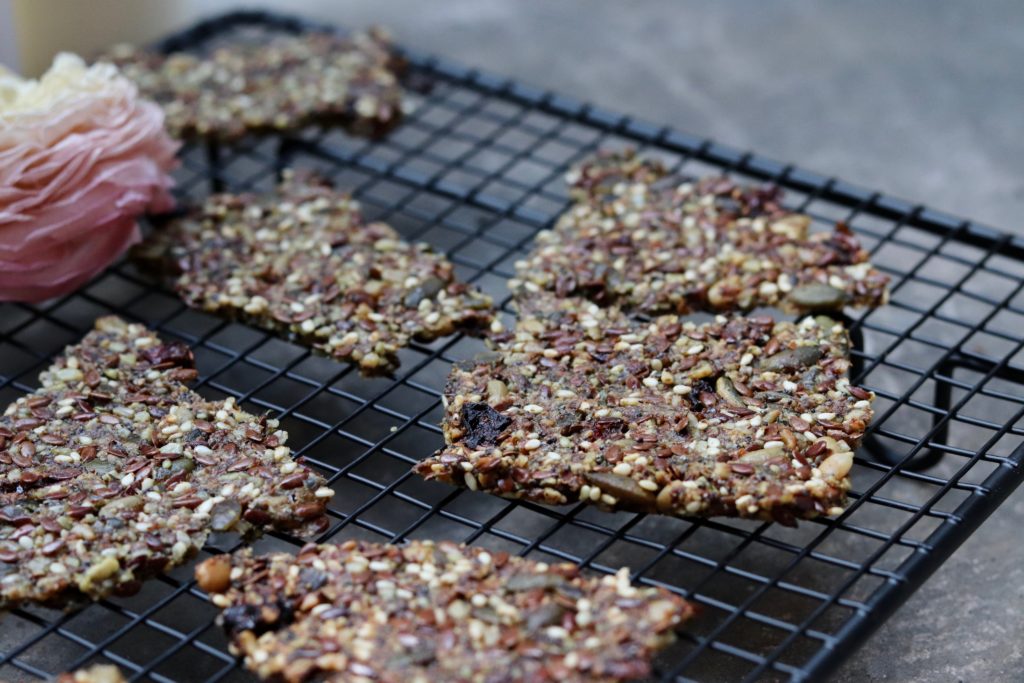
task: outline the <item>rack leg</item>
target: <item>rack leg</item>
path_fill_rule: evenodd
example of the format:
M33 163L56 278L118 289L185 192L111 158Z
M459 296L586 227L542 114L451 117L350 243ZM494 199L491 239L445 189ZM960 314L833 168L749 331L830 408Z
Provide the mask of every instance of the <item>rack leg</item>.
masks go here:
M209 140L206 144L206 156L210 171L209 175L210 179L212 193L224 192L225 186L222 174L221 161L221 147L219 141L215 140Z
M936 427L951 407L952 385L935 376L935 386L933 404L940 412L932 415L932 428ZM863 443L865 449L877 460L896 465L903 459L903 455L885 446L874 433L868 433ZM944 454L941 450L928 448L902 466L909 470L922 470L935 466ZM960 364L954 356L940 363L934 375L951 376ZM854 349L863 349L863 333L860 325L852 325L848 317L845 321L851 331L851 342ZM861 355L852 354L851 376L858 378L864 371L864 361ZM947 419L934 433L932 440L939 443L946 443L949 432L949 422Z
M291 136L284 136L279 139L275 156L275 165L274 167L276 179L282 181L283 172L286 168L290 167L296 151L296 142Z

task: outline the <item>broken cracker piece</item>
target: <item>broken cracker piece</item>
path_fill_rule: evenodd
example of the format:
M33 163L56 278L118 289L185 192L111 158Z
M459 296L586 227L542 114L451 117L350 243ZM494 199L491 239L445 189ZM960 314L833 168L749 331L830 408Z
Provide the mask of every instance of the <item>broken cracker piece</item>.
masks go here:
M589 502L605 508L655 512L679 516L740 516L794 524L796 519L839 513L845 505L853 454L871 419L873 394L847 381L849 337L842 324L822 316L797 323L775 322L769 317L720 317L701 325L672 315L643 322L587 301L539 295L521 303L515 335L486 358L454 365L444 392L444 448L414 468L423 477L493 494L551 504Z
M259 678L292 682L311 680L377 680L392 683L428 683L432 681L620 681L649 675L651 654L673 641L673 631L692 615L692 606L664 589L632 586L627 569L601 578L586 578L574 564L548 564L448 542L416 541L398 546L348 540L340 545L307 545L295 556L283 553L257 556L246 550L208 560L197 568L198 583L223 610L219 621L228 633L232 649Z
M242 412L233 400L207 401L184 385L196 377L191 350L180 342L164 343L142 325L107 316L78 344L67 348L40 377L41 388L11 404L0 418L0 609L28 602L59 606L79 599L131 594L139 590L141 581L183 563L201 548L210 532L233 530L245 534L265 527L309 537L327 528L326 503L333 493L321 476L293 460L277 421Z

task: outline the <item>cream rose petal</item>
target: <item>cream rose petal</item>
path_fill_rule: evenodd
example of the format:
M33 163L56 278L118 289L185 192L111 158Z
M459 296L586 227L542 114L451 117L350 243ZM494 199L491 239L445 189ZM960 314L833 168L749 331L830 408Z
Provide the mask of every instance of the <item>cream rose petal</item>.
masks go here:
M143 213L165 211L172 207L170 170L177 164L176 155L179 146L164 130L164 114L157 105L139 98L135 86L109 64L87 65L75 55L60 54L46 74L38 80L26 80L0 69L0 300L38 301L72 291L103 270L140 237L136 218Z

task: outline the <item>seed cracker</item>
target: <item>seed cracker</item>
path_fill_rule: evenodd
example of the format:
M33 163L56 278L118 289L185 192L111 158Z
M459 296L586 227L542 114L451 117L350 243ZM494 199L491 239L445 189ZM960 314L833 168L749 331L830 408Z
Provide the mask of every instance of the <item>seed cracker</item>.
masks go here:
M275 192L265 195L216 194L185 217L174 220L135 254L145 263L163 268L173 289L192 307L234 318L292 337L333 358L355 362L365 374L387 374L398 366L397 351L414 339L427 341L461 330L477 333L494 324L491 298L455 278L453 264L424 244L408 244L387 224L364 222L357 203L347 195L334 191L322 177L289 171Z
M349 541L339 545L306 545L296 557L285 553L254 557L250 550L209 559L197 568L198 583L224 611L219 620L228 633L232 649L259 678L295 682L309 680L380 681L391 683L428 683L434 681L618 681L649 675L651 654L673 640L673 631L693 613L689 603L663 589L632 586L627 571L599 578L585 578L574 564L547 564L447 542L417 541L401 546Z
M841 512L845 504L853 453L870 421L872 394L847 380L849 339L843 325L823 316L796 323L775 322L769 317L725 318L700 325L671 314L648 322L636 321L615 308L602 308L591 302L540 295L521 303L515 335L487 357L454 365L445 389L444 448L415 468L424 477L508 497L559 505L586 500L602 507L687 516L725 515L774 520L781 523Z
M200 549L211 531L235 530L244 534L267 527L308 537L326 529L325 505L333 492L319 475L293 460L277 421L257 417L240 410L232 399L208 402L184 385L196 377L191 351L181 342L164 343L143 326L107 316L80 343L69 348L40 376L41 388L11 404L0 418L0 609L31 601L52 605L137 592L142 580L182 563Z
M516 264L517 276L510 284L520 297L528 298L540 291L554 291L560 296L584 296L603 305L615 304L635 314L748 311L766 305L794 313L841 310L844 306L875 307L888 301L888 277L869 264L868 254L845 224L838 224L833 232L809 234L811 217L784 209L778 187L743 187L721 176L694 180L669 174L660 163L633 154L605 152L573 169L567 177L576 202L564 213L553 230L540 232L530 255Z
M403 99L398 80L403 61L396 55L386 31L373 29L347 37L315 32L250 43L239 42L217 47L207 56L186 52L164 54L130 46L116 46L104 59L117 65L124 75L136 83L142 95L159 103L165 111L167 128L175 137L235 140L251 132L291 130L313 122L343 125L358 134L377 136L395 126L402 116Z

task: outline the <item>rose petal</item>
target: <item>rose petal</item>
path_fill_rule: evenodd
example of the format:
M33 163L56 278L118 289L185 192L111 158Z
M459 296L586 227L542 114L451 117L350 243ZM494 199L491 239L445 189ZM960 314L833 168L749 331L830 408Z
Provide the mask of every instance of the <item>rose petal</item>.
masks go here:
M38 81L26 81L0 72L0 300L37 301L71 291L97 274L140 237L136 217L145 212L166 211L173 207L169 171L177 165L178 144L165 133L163 112L156 104L138 99L136 87L106 63L89 67L73 55L59 55L50 70Z
M98 228L98 236L86 236L80 240L63 246L62 257L54 262L27 272L11 273L0 261L0 301L15 301L38 302L73 291L101 272L129 247L140 240L140 233L133 217L125 216Z

